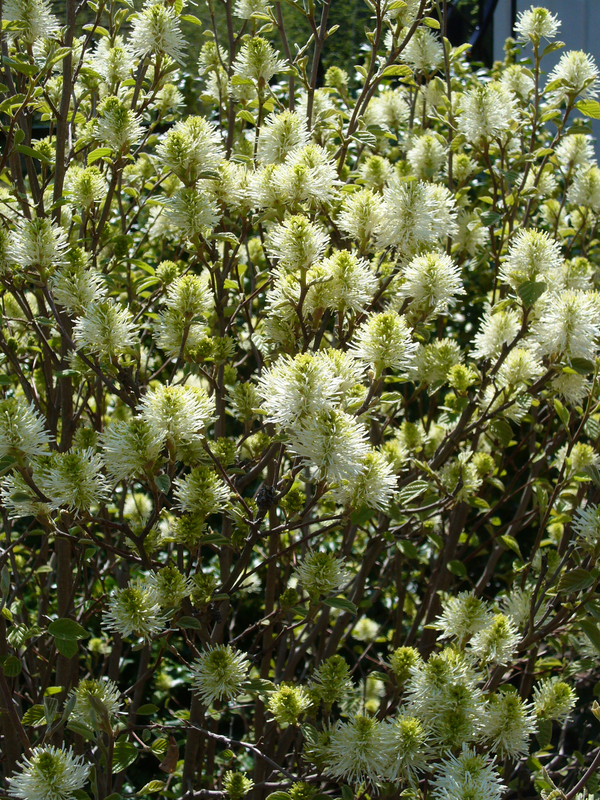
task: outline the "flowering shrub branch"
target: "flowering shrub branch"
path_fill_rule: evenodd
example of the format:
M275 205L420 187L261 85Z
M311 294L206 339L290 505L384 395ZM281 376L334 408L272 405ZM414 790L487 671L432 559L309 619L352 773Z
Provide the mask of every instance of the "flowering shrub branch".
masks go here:
M203 24L181 0L150 0L138 8L126 0L67 1L60 20L46 0L3 0L0 102L0 514L0 710L3 793L24 800L112 800L136 796L292 800L417 797L426 800L498 800L502 797L581 800L598 787L600 527L599 247L600 177L586 117L600 117L598 68L585 52L565 52L549 72L547 56L561 49L558 20L543 7L521 13L503 64L477 71L445 37L447 4L429 0L367 1L373 20L355 76L332 66L320 80L324 45L344 32L328 28L329 2L248 0L208 5L209 28L191 76L185 26ZM295 44L286 30L290 12L302 14L311 29L310 41ZM199 87L202 115L186 113L182 91L185 80Z

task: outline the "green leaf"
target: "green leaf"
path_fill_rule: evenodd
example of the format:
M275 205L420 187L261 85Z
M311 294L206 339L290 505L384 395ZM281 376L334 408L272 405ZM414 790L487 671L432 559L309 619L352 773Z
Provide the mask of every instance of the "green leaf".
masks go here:
M588 570L581 568L577 568L566 572L562 575L557 588L559 592L572 593L584 590L593 584L594 578Z
M150 794L159 792L165 789L167 785L165 782L157 780L152 780L139 790L138 795Z
M148 715L152 715L159 711L159 708L155 705L150 703L143 705L137 710L137 714L143 716Z
M167 494L171 486L171 482L169 476L165 474L161 474L155 478L155 483L158 488L163 494Z
M290 800L290 796L288 793L281 791L275 791L267 796L266 800Z
M593 464L586 466L584 471L589 474L592 480L596 486L600 487L600 470Z
M440 25L439 21L433 18L429 17L424 17L423 22L426 26L435 30L439 30L440 29Z
M256 678L251 678L242 682L241 688L244 693L260 695L265 696L269 693L275 691L276 688L274 683L266 679Z
M401 507L422 494L431 487L429 482L422 480L416 480L401 489L396 496L395 501L399 507Z
M94 741L95 739L95 734L92 728L78 721L74 720L70 720L66 727L73 732L87 740Z
M505 420L499 419L491 422L489 427L490 431L500 442L503 447L507 447L512 439L512 429L509 423Z
M590 620L586 619L580 621L581 628L584 632L598 653L600 653L600 630L596 624Z
M193 629L200 630L202 626L199 620L193 617L187 616L182 616L177 622L178 627L185 629Z
M494 225L499 222L502 218L502 214L495 212L491 211L485 213L480 216L480 218L482 225L488 227Z
M576 108L582 113L586 116L595 119L600 119L600 103L595 100L581 100L576 104Z
M536 737L538 741L540 749L541 750L545 749L550 744L552 736L552 724L551 720L546 720L542 719L537 721L537 730Z
M400 539L396 541L396 546L407 558L414 559L418 558L418 551L416 546L411 542L405 539Z
M570 365L575 372L583 375L590 374L594 373L595 369L595 365L593 361L587 359L579 358L570 358Z
M447 569L454 575L458 577L462 578L466 577L467 573L466 568L462 562L458 560L450 560L447 565Z
M138 754L138 750L132 743L125 741L117 741L114 747L113 762L113 774L116 774L122 771L132 764L136 759Z
M69 618L63 618L61 619L55 620L48 625L48 630L51 635L58 638L75 640L88 638L90 635L79 623Z
M39 72L39 69L36 65L24 62L13 58L5 57L3 60L5 65L9 66L13 70L19 72L28 76L32 76Z
M396 77L407 78L412 77L412 71L408 66L404 65L390 65L383 70L382 77Z
M212 532L202 536L202 544L214 544L220 546L226 546L231 544L230 540L229 540L221 534L216 532Z
M183 15L179 18L183 21L202 27L204 27L204 26L201 20L196 17L192 15Z
M51 163L47 156L41 152L35 149L25 145L17 145L15 149L22 154L29 156L43 162L47 164Z
M23 725L35 727L46 723L44 706L39 704L35 704L24 713L22 720Z
M498 538L506 548L512 550L522 560L523 560L519 545L515 538L509 535L503 535Z
M526 307L531 307L541 296L546 290L547 284L543 282L527 281L518 286L517 292Z
M346 785L341 785L342 800L354 800L354 793L350 787Z
M358 509L351 514L350 519L351 523L358 526L362 525L374 516L375 512L374 510L366 506L363 506L359 509Z
M560 49L564 47L565 43L561 41L555 41L547 45L542 52L542 58L547 55Z
M328 598L323 602L328 606L333 608L349 612L353 614L357 614L358 610L355 604L348 600L342 597L337 597L333 598Z
M73 795L76 799L77 800L91 800L90 795L82 789L79 789L74 791Z
M250 112L245 110L237 111L237 118L242 120L252 125L254 125L256 121L253 116Z
M22 665L20 659L15 656L9 656L3 661L2 666L2 670L5 676L10 677L15 677L19 675L22 669Z
M565 427L568 427L570 422L570 413L561 402L558 398L554 398L554 407L559 418Z
M110 156L112 152L111 148L102 147L93 150L89 153L87 157L87 162L89 166L96 161L104 157Z
M55 636L54 638L55 646L60 654L69 659L74 657L78 651L78 644L76 639L71 639Z

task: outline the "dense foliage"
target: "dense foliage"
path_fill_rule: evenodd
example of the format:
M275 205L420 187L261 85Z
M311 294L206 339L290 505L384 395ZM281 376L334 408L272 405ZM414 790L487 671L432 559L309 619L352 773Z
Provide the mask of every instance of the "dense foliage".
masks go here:
M184 109L182 64L190 57L181 27L199 22L180 0L152 0L136 10L125 0L66 0L64 18L54 17L47 0L3 0L0 186L0 536L0 684L1 764L4 795L29 800L108 799L138 796L292 800L419 797L434 800L497 800L501 797L582 798L597 787L600 760L599 683L600 421L599 172L585 116L600 116L598 69L584 52L566 52L548 75L542 57L557 48L558 21L543 8L521 13L505 64L477 72L444 36L446 4L421 0L366 0L370 27L353 76L333 65L318 84L324 44L345 34L328 27L329 1L289 0L313 33L306 43L289 38L279 1L223 1L225 31L206 29L197 67L206 115L191 115Z

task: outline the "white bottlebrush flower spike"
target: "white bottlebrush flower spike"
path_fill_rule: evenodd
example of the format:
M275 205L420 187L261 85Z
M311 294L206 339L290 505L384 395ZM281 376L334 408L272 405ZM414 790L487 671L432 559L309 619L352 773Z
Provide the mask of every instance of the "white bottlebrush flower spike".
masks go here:
M158 56L168 56L175 61L183 62L186 44L181 32L180 23L173 7L166 7L159 3L147 2L144 8L133 21L129 42L134 53L141 57L149 55Z
M293 425L299 420L312 417L318 412L329 409L336 401L339 389L339 382L329 365L323 359L307 354L298 355L293 359L283 356L261 377L258 386L258 393L261 398L269 420L282 426Z
M327 234L321 227L311 222L307 217L298 215L288 218L281 224L273 227L269 234L267 247L272 256L279 260L279 265L288 272L294 272L307 269L310 265L320 259L324 252L328 242Z
M320 595L327 595L338 592L347 581L349 576L344 567L343 562L332 554L323 552L310 551L297 567L295 573L298 580L309 594Z
M43 37L51 37L57 33L59 26L59 22L52 12L50 3L46 0L5 0L3 7L3 21L19 23L19 27L9 33L12 37L20 39L27 45L32 45Z
M236 650L231 646L217 645L207 647L192 664L193 686L205 705L210 705L216 700L230 700L243 691L242 685L247 676L249 665L246 655Z
M515 691L505 690L491 695L487 702L485 713L482 718L482 735L491 745L500 758L519 758L528 752L529 740L536 730L536 723L532 711L531 704L524 703Z
M562 22L546 8L533 6L529 9L518 14L517 20L515 26L515 31L518 35L518 39L524 42L531 41L538 44L541 38L551 40L555 38Z
M103 680L88 679L80 681L76 688L71 693L76 700L70 717L93 728L97 725L98 713L98 701L105 710L110 720L114 722L122 706L121 694L116 684L109 679Z
M389 730L385 724L373 717L359 715L347 722L338 722L331 735L331 739L326 754L326 770L330 776L352 782L370 781L374 783L385 770L389 756L390 746Z
M405 317L394 311L390 311L371 316L359 329L353 341L352 354L367 367L371 367L379 377L384 370L389 368L400 369L407 367L417 347L416 343L412 341L409 328Z
M9 779L10 785L7 794L20 800L72 800L77 792L86 784L90 768L82 756L76 756L71 749L58 748L52 745L46 745L41 747L35 747L28 758L24 758L20 765L21 772Z
M458 757L450 754L446 760L442 762L434 779L432 796L437 800L444 800L449 797L455 800L500 800L504 787L493 762L490 758L479 754L471 748L464 746Z
M442 604L442 614L437 618L436 625L441 631L440 638L456 638L460 641L466 640L487 626L490 621L490 613L486 603L481 599L476 597L473 592L461 592L460 594L448 598Z
M410 299L410 308L413 314L426 317L434 313L438 314L448 310L448 305L457 295L464 294L459 269L448 254L440 253L430 253L414 258L402 273L402 282L400 286L400 297Z
M164 628L164 619L154 584L141 576L130 581L127 587L114 590L108 600L108 607L103 616L103 625L107 630L116 632L123 636L127 637L132 635L139 636L147 640L159 634Z
M350 414L334 409L321 411L293 427L289 435L289 449L301 458L306 466L315 468L319 479L337 483L358 478L363 469L364 459L368 451L365 429Z
M68 509L85 511L107 499L108 493L108 485L101 471L103 465L99 456L90 447L83 450L75 449L61 453L53 453L51 458L44 468L41 482L44 493L50 497L56 506L64 506Z
M44 275L64 263L67 240L64 231L53 225L48 218L34 218L29 220L23 220L13 233L8 250L8 258L22 269L29 268L39 269Z
M0 457L8 455L29 459L42 454L47 450L50 438L45 429L44 421L36 410L21 399L9 398L0 402Z

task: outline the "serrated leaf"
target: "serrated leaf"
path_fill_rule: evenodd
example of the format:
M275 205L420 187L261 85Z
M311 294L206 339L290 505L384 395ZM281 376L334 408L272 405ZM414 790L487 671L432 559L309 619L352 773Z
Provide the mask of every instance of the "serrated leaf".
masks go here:
M447 569L454 575L462 578L466 576L467 572L466 568L462 562L458 560L450 560L447 565Z
M52 636L64 639L70 639L75 640L88 638L90 635L79 623L69 618L61 618L50 623L48 630Z
M164 494L168 494L171 484L169 476L165 474L162 474L155 477L155 483L158 489Z
M512 438L512 429L509 423L505 420L500 419L498 420L493 420L490 424L489 428L491 433L497 438L504 447L508 446Z
M408 66L404 65L390 65L383 70L382 77L398 77L405 78L412 77L412 71Z
M66 727L70 730L76 734L81 736L85 739L92 741L96 740L95 739L95 734L92 728L78 721L74 720L70 720Z
M250 112L245 110L237 111L237 118L247 122L252 125L256 124L253 116Z
M481 214L480 219L482 225L488 227L494 225L502 219L502 215L497 212L489 211Z
M547 45L542 52L542 57L543 57L564 47L565 43L561 41L555 41Z
M600 119L600 103L595 100L581 100L576 104L576 108L582 113L586 116L595 119Z
M431 487L429 482L422 480L416 480L401 489L396 496L395 501L401 508L403 504L405 504L418 497Z
M588 474L589 474L596 486L600 487L600 470L594 464L590 464L583 470Z
M201 20L196 17L192 15L189 15L185 14L187 15L182 15L180 18L181 20L201 27L205 27L204 26Z
M138 755L138 750L132 743L124 741L117 741L114 747L113 760L113 774L116 774L122 771L132 764L136 759Z
M8 656L2 663L2 671L6 677L15 677L19 675L22 669L21 661L18 657L14 656Z
M246 693L253 694L266 694L275 691L276 688L274 683L266 679L256 678L251 678L244 681L241 685L242 690Z
M498 538L506 548L512 550L518 556L523 560L521 552L518 543L514 537L507 535L503 535Z
M531 307L540 298L547 288L546 282L526 281L518 287L517 292L526 307Z
M408 558L414 559L418 557L418 551L416 546L411 542L407 540L403 539L396 540L396 547Z
M112 152L111 148L104 147L100 147L95 149L89 153L87 157L87 161L88 165L90 165L101 158L110 156Z
M595 365L593 361L587 359L579 358L570 358L570 365L575 372L583 375L590 374L594 373L595 369Z
M193 629L200 630L202 626L199 620L193 617L187 616L182 616L177 622L178 627L186 629Z
M551 720L542 719L537 721L537 730L536 737L541 751L544 749L550 744L552 736L552 724Z
M375 512L374 510L366 506L364 506L355 511L351 514L350 519L351 523L358 526L362 525L374 516Z
M155 705L150 703L143 705L138 709L136 713L143 716L147 715L151 715L155 714L160 709Z
M146 794L150 794L159 792L165 789L167 785L165 782L157 780L152 780L146 784L141 788L137 794L140 796Z
M586 589L594 583L594 578L588 570L581 568L565 571L558 584L557 590L567 593L572 593Z
M35 704L24 713L22 720L23 725L35 727L46 723L44 706L39 704Z
M25 145L17 145L16 150L22 154L29 156L43 162L47 164L51 163L47 156L41 152L35 149Z
M557 397L554 400L554 407L559 418L565 427L568 427L570 422L570 416L569 412Z
M55 636L54 639L55 646L60 654L69 659L74 657L78 651L78 644L76 639L71 639Z
M336 597L334 598L328 598L323 602L330 607L340 610L349 612L353 614L357 614L358 610L357 606L353 603L345 598L341 597Z
M600 653L600 630L597 625L597 624L588 619L580 620L580 625L585 634L598 653Z
M202 544L212 544L220 546L226 546L232 544L229 540L221 534L216 532L212 532L202 536Z

